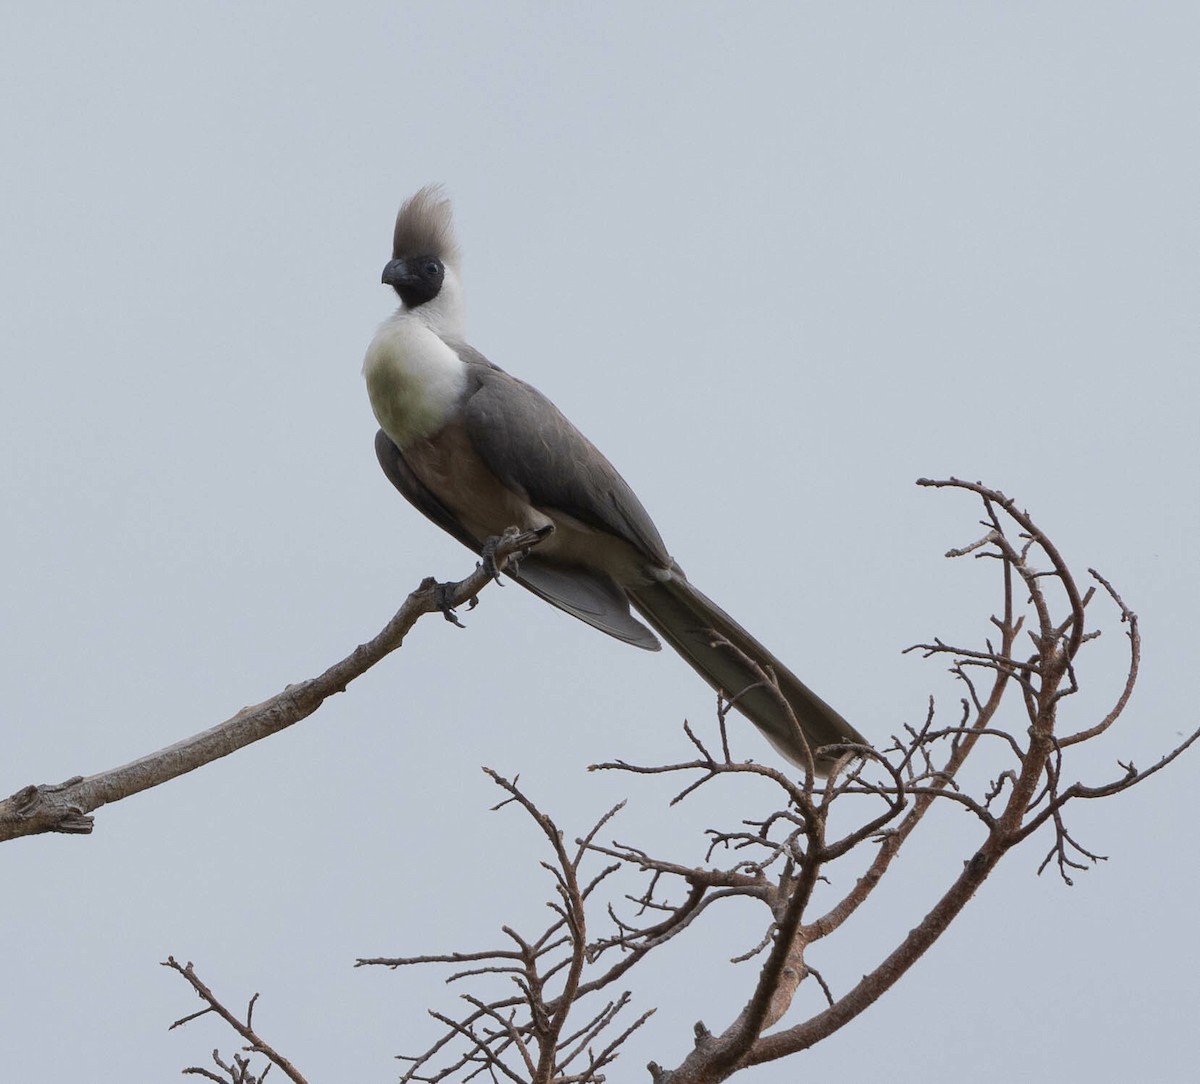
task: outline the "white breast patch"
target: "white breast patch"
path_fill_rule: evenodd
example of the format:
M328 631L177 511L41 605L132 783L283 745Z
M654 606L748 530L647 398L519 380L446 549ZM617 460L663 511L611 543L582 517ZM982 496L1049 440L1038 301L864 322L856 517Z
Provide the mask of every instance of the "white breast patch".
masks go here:
M385 432L401 450L410 442L436 434L454 412L466 386L467 366L454 351L424 323L401 311L380 326L366 353L363 370L374 414Z

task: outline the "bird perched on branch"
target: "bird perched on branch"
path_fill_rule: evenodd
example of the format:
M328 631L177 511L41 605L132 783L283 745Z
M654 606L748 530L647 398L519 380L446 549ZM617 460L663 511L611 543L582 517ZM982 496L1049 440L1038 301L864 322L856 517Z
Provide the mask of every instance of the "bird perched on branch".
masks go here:
M453 233L450 204L434 185L421 189L401 207L395 226L392 255L381 276L402 304L380 327L368 349L363 371L372 407L381 428L374 443L381 466L395 487L428 518L478 554L508 527L553 531L508 574L539 597L605 633L643 649L660 650L657 633L712 686L731 699L785 757L804 767L810 749L818 772L824 773L845 748L823 748L866 743L857 730L811 691L749 633L687 580L637 496L608 460L540 392L496 366L464 341L460 254Z

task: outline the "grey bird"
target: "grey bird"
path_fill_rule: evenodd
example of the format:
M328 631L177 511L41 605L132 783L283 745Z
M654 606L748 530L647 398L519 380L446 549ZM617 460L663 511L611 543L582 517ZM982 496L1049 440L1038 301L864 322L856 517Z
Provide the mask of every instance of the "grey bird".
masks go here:
M450 205L437 186L426 186L401 206L394 230L392 257L381 277L400 296L400 308L380 326L367 351L363 370L372 407L381 428L374 441L379 462L390 481L423 514L477 554L512 525L522 530L553 529L543 542L507 571L517 582L546 601L615 638L644 649L660 650L659 639L631 613L631 606L700 676L734 703L785 757L803 768L810 749L817 772L825 774L848 744L866 744L864 737L724 611L692 585L671 556L644 506L614 467L541 392L501 370L464 341L460 255L453 233ZM786 707L754 668L773 674Z

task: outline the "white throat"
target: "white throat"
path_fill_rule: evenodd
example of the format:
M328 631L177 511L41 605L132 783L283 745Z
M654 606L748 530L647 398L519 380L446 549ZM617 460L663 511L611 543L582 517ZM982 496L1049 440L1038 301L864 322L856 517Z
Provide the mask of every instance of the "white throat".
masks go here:
M444 267L444 278L438 293L435 297L412 310L407 310L409 316L422 322L444 341L465 341L465 312L462 282L455 264L447 263Z

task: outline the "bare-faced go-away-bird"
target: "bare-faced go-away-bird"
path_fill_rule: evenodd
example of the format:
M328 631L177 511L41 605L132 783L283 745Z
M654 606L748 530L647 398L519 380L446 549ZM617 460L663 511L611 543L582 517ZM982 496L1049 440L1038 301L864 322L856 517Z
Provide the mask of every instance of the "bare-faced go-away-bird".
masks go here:
M542 599L615 638L644 649L660 650L659 639L631 613L631 608L707 682L735 704L791 762L804 766L807 746L822 775L849 744L865 744L865 739L741 626L689 582L634 492L612 465L541 392L501 370L464 341L464 304L450 205L435 185L421 189L401 207L395 224L392 258L383 269L382 282L394 289L402 304L379 328L366 353L364 372L371 405L381 428L374 441L378 458L388 479L424 515L478 554L507 529L553 530L507 574ZM764 685L764 672L773 675L779 692Z

